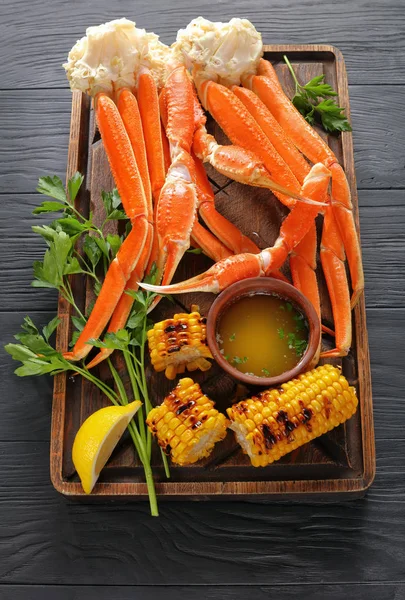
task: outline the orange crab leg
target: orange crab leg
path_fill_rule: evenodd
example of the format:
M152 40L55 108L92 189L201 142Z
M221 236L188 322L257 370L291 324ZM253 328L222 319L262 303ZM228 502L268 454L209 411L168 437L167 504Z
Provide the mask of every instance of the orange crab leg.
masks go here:
M165 162L164 142L162 136L162 130L160 120L160 114L158 92L156 83L151 74L147 69L139 74L138 83L137 96L144 140L145 144L151 189L154 203L153 210L153 222L156 223L156 215L157 207L161 191L165 181L167 169ZM158 250L158 238L154 233L150 255L146 270L149 272L153 264L157 264Z
M139 173L142 183L147 204L149 217L151 218L153 213L152 202L152 195L151 184L149 176L147 153L140 113L137 100L129 89L122 89L118 95L117 106L129 138L131 143Z
M238 228L216 210L215 205L214 195L205 170L201 160L194 156L196 172L196 178L199 206L199 214L209 228L225 246L229 248L235 253L251 252L256 254L260 251L256 244L246 236L242 234Z
M134 301L133 297L126 293L129 290L137 290L139 286L137 282L143 278L145 270L145 266L151 251L153 235L153 228L149 227L147 237L144 246L137 264L133 270L129 278L125 287L125 291L122 293L109 323L107 331L109 333L118 331L124 328L130 314ZM112 354L114 350L107 348L102 348L99 352L86 366L87 369L91 369Z
M270 62L263 59L259 62L258 74L247 76L243 81L244 86L251 89L262 101L267 107L278 122L287 136L306 157L313 163L319 162L323 162L328 158L334 157L334 154L327 144L323 141L315 130L303 117L285 94L278 79L276 72Z
M117 106L132 146L142 183L147 203L147 210L149 223L147 237L139 259L126 285L123 293L115 309L108 326L107 333L116 332L120 329L124 328L129 316L133 303L133 298L125 292L131 289L137 289L137 281L143 278L146 266L150 257L154 233L152 221L153 217L151 186L149 176L147 155L138 103L134 95L128 89L124 89L119 92ZM112 349L103 348L86 367L90 369L101 362L113 353Z
M162 138L161 134L160 113L157 87L154 79L149 71L145 71L140 74L138 80L137 97L139 105L139 109L142 125L142 129L145 142L148 166L153 198L156 206L163 186L164 185L166 172Z
M310 301L313 305L320 319L321 317L320 301L315 269L316 271L316 259L317 239L315 226L311 226L311 228L299 244L293 250L290 257L290 268L294 286L300 290Z
M290 189L295 193L299 193L300 189L299 183L289 167L281 157L245 106L235 95L231 90L215 82L206 80L200 83L197 78L197 85L200 97L205 106L233 144L238 145L254 153L263 163L271 178ZM296 202L288 196L281 196L280 200L289 207L293 206Z
M356 304L364 288L364 277L359 240L357 231L353 216L350 192L346 177L333 152L303 117L284 93L273 66L269 62L262 59L259 64L258 75L249 75L243 81L243 85L254 91L267 107L281 126L286 134L300 151L312 162L322 162L332 171L332 202L336 220L344 245L351 275L353 292L351 303L352 307Z
M137 220L136 225L125 240L122 245L116 256L110 265L97 300L88 320L75 345L72 352L65 353L64 357L70 360L79 360L84 358L88 354L92 347L88 341L92 338L96 339L100 336L111 316L121 297L127 282L133 270L137 264L144 245L147 233L148 225L145 217Z
M71 360L78 360L84 358L91 349L92 345L87 343L89 339L99 337L111 316L125 288L126 283L139 260L148 232L147 205L142 183L131 144L120 115L116 106L110 98L104 94L99 94L96 98L96 111L98 124L110 165L124 208L132 223L132 230L122 245L115 258L110 265L101 290L91 314L72 351L65 354L65 357Z
M258 254L245 253L233 256L220 261L204 273L181 283L168 286L153 286L146 284L140 284L143 288L160 293L185 293L191 291L200 291L217 293L231 284L248 277L261 276L266 276L283 264L287 256L308 232L316 215L319 211L319 207L297 203L282 224L279 237L273 247L265 249ZM315 164L304 182L302 192L311 198L323 202L326 196L330 178L330 173L323 164Z
M310 170L310 165L292 142L286 135L283 129L265 105L255 93L248 89L241 87L233 86L232 91L243 104L255 120L281 157L287 164L298 181L302 185L305 178L308 174Z
M364 288L364 276L361 257L361 251L358 234L353 216L350 190L346 176L342 168L336 160L329 159L324 162L330 170L332 174L331 197L331 203L335 219L344 245L350 272L353 292L351 300L352 309L356 304Z
M275 181L270 176L262 161L252 152L236 145L232 145L224 146L217 143L214 137L207 132L204 127L199 127L196 131L194 137L193 149L197 157L205 162L209 162L218 172L233 180L243 184L271 189L274 193L278 192L280 198L281 194L289 195L291 205L294 201L290 199L293 198L305 204L317 204L300 193L296 193Z
M162 285L170 282L184 252L189 248L191 232L196 218L197 200L195 181L195 167L194 162L190 154L194 130L194 104L192 83L184 67L180 66L173 69L166 81L164 94L162 98L167 111L163 119L169 143L171 162L159 199L156 216L156 227L159 243L159 254L157 263L158 271L162 276Z
M342 240L336 223L332 206L328 206L325 212L320 255L323 269L332 306L335 326L335 341L336 347L332 350L327 351L321 354L321 358L328 358L347 355L350 348L352 335L352 330L350 298L344 261L345 257Z
M196 220L194 223L191 236L193 244L202 249L206 255L216 262L232 255L234 253L228 248L209 231L206 229Z

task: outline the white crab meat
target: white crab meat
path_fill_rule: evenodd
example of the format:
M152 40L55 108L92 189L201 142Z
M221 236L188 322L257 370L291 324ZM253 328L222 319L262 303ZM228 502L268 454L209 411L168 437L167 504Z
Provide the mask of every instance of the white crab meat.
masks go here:
M135 22L122 18L98 26L90 27L86 30L86 35L77 42L69 53L67 63L63 64L72 90L79 90L92 96L100 92L110 93L124 87L135 87L137 76L143 67L151 69L157 81L163 80L167 58L170 53L170 49L159 41L158 36L153 33L148 33L143 29L137 28Z
M259 61L263 54L263 46L261 36L249 20L245 19L233 18L228 23L212 22L202 17L198 17L190 22L188 26L178 32L176 41L172 47L176 57L183 60L187 68L199 67L199 76L228 85L239 84L242 76L256 72Z

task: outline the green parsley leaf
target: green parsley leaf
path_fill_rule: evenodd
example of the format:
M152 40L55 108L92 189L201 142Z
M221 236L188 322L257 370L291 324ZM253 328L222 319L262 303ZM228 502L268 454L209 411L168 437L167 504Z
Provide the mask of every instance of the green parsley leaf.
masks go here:
M30 317L26 316L25 318L24 316L23 324L21 325L21 329L26 332L29 333L35 334L39 334L39 332L37 328Z
M192 254L198 255L203 253L203 252L202 248L192 248L187 250L187 253Z
M95 237L93 238L103 254L108 258L109 258L109 248L107 242L103 238L97 237Z
M52 212L56 212L65 210L65 205L59 202L55 201L44 201L41 205L37 207L33 210L33 214L39 214Z
M4 346L5 351L10 354L14 360L17 360L23 362L32 358L37 358L36 354L26 347L20 344L10 343Z
M261 372L267 377L271 376L270 375L270 371L268 369L264 368L262 368Z
M278 328L277 331L278 335L281 340L284 339L285 335L284 333L284 329L282 328Z
M42 226L32 226L32 231L42 236L43 238L47 243L49 246L49 242L52 242L57 234L57 230L56 229L46 225Z
M117 254L119 249L120 249L122 242L122 241L121 237L117 234L108 234L106 238L110 248L111 250L113 260Z
M63 275L67 275L80 273L84 273L84 272L77 258L73 257L74 258L69 258L67 263L64 268L63 273Z
M129 332L125 329L121 329L117 333L109 332L105 334L103 341L94 339L90 339L89 343L98 348L105 348L112 349L125 350L130 342Z
M324 82L325 75L323 74L315 77L306 84L302 86L305 90L310 98L317 100L318 97L337 96L337 94L330 85Z
M331 132L340 131L338 132L347 131L353 131L344 113L344 108L338 106L333 100L329 99L330 100L325 100L317 105L315 109L321 116L322 124L326 131Z
M345 108L338 106L332 98L338 95L329 84L325 83L325 75L323 74L315 77L303 86L299 83L294 70L286 55L284 59L289 69L295 84L295 93L292 99L293 104L297 109L312 126L315 122L315 116L317 116L324 129L328 132L352 131L351 126L344 112Z
M236 333L234 333L229 337L229 341L231 341L231 342L235 340L236 338Z
M83 245L84 252L89 259L94 268L96 267L100 260L102 255L102 251L96 240L95 236L86 235Z
M72 314L71 318L72 322L76 329L80 332L82 331L86 323L86 321L80 317L74 316Z
M108 221L113 220L127 220L128 218L124 210L119 209L115 209L108 215L107 219Z
M47 342L48 342L53 332L54 332L61 321L56 315L48 324L44 326L42 330L43 336Z
M129 329L135 329L141 325L142 324L145 317L145 313L143 312L133 312L130 316L127 322L126 327Z
M117 210L121 205L121 199L117 189L114 189L110 192L102 192L102 201L106 212L106 216L107 220L122 219L127 219L126 213L122 210Z
M68 182L68 190L70 201L73 203L82 184L85 177L78 172L76 172L73 176Z
M38 185L36 191L42 194L60 201L66 203L67 199L65 189L62 181L59 177L55 176L44 176L39 179Z
M84 232L88 230L90 226L90 222L85 222L81 223L78 219L73 216L64 216L60 219L55 220L51 225L54 230L61 230L68 234L71 237L77 236Z

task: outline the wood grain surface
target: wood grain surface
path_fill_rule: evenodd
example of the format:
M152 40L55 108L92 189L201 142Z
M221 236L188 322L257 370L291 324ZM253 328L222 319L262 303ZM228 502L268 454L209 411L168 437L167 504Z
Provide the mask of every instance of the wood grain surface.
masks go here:
M254 595L255 600L267 600L273 597L283 598L285 600L340 600L343 594L358 600L368 600L373 597L382 600L402 600L405 594L405 586L398 584L369 584L364 586L356 584L343 585L339 584L332 585L316 584L304 585L300 584L293 586L282 585L268 586L264 585L238 586L229 585L217 586L155 586L151 587L143 586L80 586L76 585L66 586L27 586L19 585L13 586L5 585L0 588L0 600L25 600L29 596L30 600L52 600L56 597L60 600L77 600L81 598L88 600L141 600L205 600L245 600L250 594Z
M49 480L49 435L52 383L49 378L18 379L12 374L16 364L0 349L0 600L76 600L183 599L262 598L329 600L402 600L405 596L405 542L404 405L405 357L402 337L405 328L404 279L404 145L405 123L401 115L405 68L404 7L402 0L309 1L277 0L267 4L259 0L214 3L177 0L164 4L158 0L117 0L114 4L105 0L1 0L0 9L0 199L1 206L0 345L11 340L25 314L31 314L38 323L46 323L55 311L56 296L31 289L31 262L40 254L40 244L30 232L32 208L40 201L34 194L37 178L44 173L65 174L71 100L60 65L72 44L82 35L86 26L124 15L161 34L163 41L170 42L177 29L199 14L218 19L244 15L251 17L264 35L265 43L333 43L344 52L349 79L366 282L367 319L370 341L377 456L377 478L366 499L327 506L265 505L238 502L232 506L173 503L164 506L160 520L150 518L146 505L104 506L72 505L56 495Z

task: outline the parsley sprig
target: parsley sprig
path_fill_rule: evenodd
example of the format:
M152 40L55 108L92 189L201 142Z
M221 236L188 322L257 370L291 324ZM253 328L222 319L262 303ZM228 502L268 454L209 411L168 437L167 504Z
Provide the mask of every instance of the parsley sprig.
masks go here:
M76 304L69 277L74 274L83 274L93 279L96 295L101 287L98 267L101 261L105 272L119 250L124 237L130 230L131 226L122 207L117 190L101 194L106 216L101 228L96 226L91 213L88 218L82 215L74 205L84 178L77 172L69 181L65 190L60 177L40 177L37 191L52 199L44 201L34 210L34 214L61 212L59 217L47 225L33 227L34 232L42 236L47 246L43 260L34 262L34 287L55 288L73 306L75 313L71 317L74 328L71 345L75 343L86 322L86 317ZM126 328L115 333L108 333L102 340L90 340L95 347L112 349L121 351L124 357L131 383L133 397L143 399L145 405L137 412L138 424L133 421L129 424L128 429L144 468L152 515L158 515L156 496L150 462L152 441L151 433L145 426L145 417L152 407L148 393L145 371L145 349L148 329L153 325L147 316L156 295L140 290L128 292L135 300ZM57 315L40 331L29 317L25 318L20 331L14 336L17 342L8 344L5 348L12 358L22 363L14 372L19 376L25 376L49 374L54 375L68 371L81 375L99 388L113 404L127 404L129 400L126 389L112 361L107 359L115 385L115 391L86 368L84 364L68 362L51 344L51 339L60 321ZM104 234L104 227L109 220L127 220L124 236ZM146 280L150 283L156 283L157 270L153 268ZM166 456L162 453L166 477L170 476ZM82 255L75 249L79 240L83 251Z
M295 84L295 93L292 99L293 104L311 125L313 125L317 117L325 130L332 133L353 130L344 112L345 108L338 106L333 99L337 94L330 85L324 82L325 74L314 77L307 84L301 85L298 81L296 75L288 58L284 55L284 59L291 73Z

